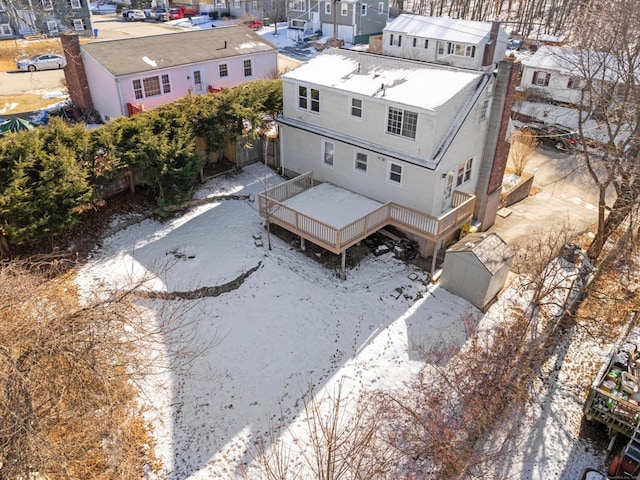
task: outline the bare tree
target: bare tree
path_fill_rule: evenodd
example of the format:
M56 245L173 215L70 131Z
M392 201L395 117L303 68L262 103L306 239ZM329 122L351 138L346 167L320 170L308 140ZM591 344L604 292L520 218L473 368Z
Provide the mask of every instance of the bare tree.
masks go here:
M135 383L139 378L160 366L173 369L173 363L163 364L157 354L163 342L175 338L183 343L184 348L178 348L175 353L187 360L186 351L196 335L179 311L151 316L145 307L132 302L136 287L111 294L107 297L80 306L72 273L49 279L37 271L38 264L4 262L0 267L0 479L31 478L38 474L46 478L140 479L145 470L154 471L160 468L153 451L154 442L141 415Z
M341 379L332 390L326 389L315 395L312 388L301 398L304 405L299 428L293 428L289 435L278 436L279 431L272 429L268 443L258 442L248 449L254 460L253 464L246 469L242 477L247 480L255 479L280 480L303 480L311 478L318 480L376 479L383 480L400 478L396 469L398 452L384 439L386 435L382 420L381 409L382 405L376 396L371 393L348 399L344 392L344 383Z
M583 8L575 33L578 54L572 57L572 68L579 72L576 81L582 84L578 131L582 146L582 151L587 168L599 193L597 233L587 253L593 261L599 256L606 241L617 228L637 209L640 202L640 165L637 160L640 149L640 83L638 69L640 65L640 3L630 0L617 0L602 5L598 8ZM606 205L606 195L610 187L614 188L616 197L612 206Z
M262 0L260 5L265 18L267 18L274 23L274 35L278 36L278 22L286 21L287 8L287 4L286 0Z

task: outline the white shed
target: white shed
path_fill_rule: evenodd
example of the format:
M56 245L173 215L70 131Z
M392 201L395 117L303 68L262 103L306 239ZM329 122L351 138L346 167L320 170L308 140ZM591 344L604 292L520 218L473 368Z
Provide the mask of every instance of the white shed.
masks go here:
M482 310L495 298L505 284L514 253L508 245L495 233L475 233L466 236L446 251L441 280L441 286L452 293L465 299L478 308Z

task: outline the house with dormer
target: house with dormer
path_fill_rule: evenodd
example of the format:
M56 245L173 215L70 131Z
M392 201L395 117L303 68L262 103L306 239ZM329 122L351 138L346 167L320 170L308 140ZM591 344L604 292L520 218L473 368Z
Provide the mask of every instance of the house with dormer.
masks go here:
M433 17L411 14L401 14L388 24L383 31L381 53L386 55L476 70L492 70L504 57L507 47L508 35L498 22L482 22L457 19L446 17Z
M95 109L104 121L121 116L128 116L141 111L149 110L191 94L214 92L253 80L273 77L278 71L278 48L255 32L241 25L228 25L214 28L167 34L97 42L80 45L75 38L63 37L63 45L67 59L65 74L73 104L83 109Z
M476 198L480 195L482 205L492 204L497 211L497 202L486 202L487 197L494 194L487 179L495 174L501 178L507 160L495 162L495 148L499 139L498 130L509 110L505 110L506 84L492 73L455 68L343 49L330 49L283 76L283 113L278 117L281 145L281 168L294 184L266 192L260 201L261 212L268 219L335 253L344 253L347 248L386 225L395 227L417 242L423 257L431 254L450 239L461 226L476 216ZM331 225L285 204L291 197L313 187L316 183L328 183L375 201L378 205L366 214L337 225ZM344 203L334 209L346 212L350 206Z
M8 39L34 35L41 35L53 38L63 32L72 32L88 36L92 35L91 13L88 0L64 0L60 1L44 0L29 1L25 0L0 0L0 39Z

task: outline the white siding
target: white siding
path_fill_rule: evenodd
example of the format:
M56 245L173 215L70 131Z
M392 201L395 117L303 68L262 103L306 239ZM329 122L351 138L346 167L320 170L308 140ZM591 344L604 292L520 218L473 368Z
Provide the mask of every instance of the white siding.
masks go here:
M90 90L91 97L94 107L99 113L104 121L106 117L113 118L126 115L126 109L123 109L116 82L112 75L99 63L92 57L83 52L82 57Z
M557 71L546 69L525 66L522 74L521 87L525 89L532 89L554 100L562 102L575 104L580 103L581 93L579 89L572 89L568 87L571 76ZM547 72L550 76L548 86L533 84L534 72Z

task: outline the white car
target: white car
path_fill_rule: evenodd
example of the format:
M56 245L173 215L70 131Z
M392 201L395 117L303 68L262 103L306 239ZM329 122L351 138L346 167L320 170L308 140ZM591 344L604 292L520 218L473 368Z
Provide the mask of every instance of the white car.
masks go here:
M66 64L66 60L63 56L55 54L39 54L27 59L18 61L17 66L18 70L34 72L38 70L59 69L63 68Z
M125 18L131 21L145 21L147 17L146 17L145 13L141 10L138 10L135 9L127 11L126 16Z

